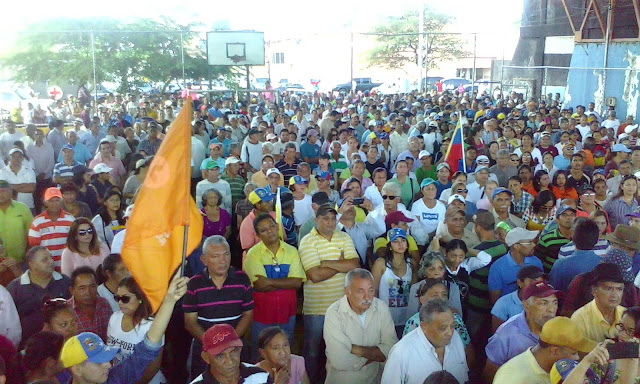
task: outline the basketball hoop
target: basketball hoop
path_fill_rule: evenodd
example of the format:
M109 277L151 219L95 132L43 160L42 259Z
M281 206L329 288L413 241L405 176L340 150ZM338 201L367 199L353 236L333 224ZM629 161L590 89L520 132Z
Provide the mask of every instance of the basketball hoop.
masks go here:
M246 61L246 43L226 43L226 48L227 58L237 64L238 62L242 61Z

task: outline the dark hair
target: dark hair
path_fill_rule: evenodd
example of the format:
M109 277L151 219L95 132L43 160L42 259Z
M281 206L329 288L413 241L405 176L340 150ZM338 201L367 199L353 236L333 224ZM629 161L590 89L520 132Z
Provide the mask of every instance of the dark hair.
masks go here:
M28 250L23 258L23 260L27 265L35 259L36 254L40 251L45 250L49 251L46 247L42 246L34 246Z
M258 230L257 228L260 222L264 221L265 220L269 220L275 223L275 221L272 216L268 213L263 212L254 218L253 223L253 227L256 234L258 234Z
M42 331L35 334L28 339L25 345L24 354L22 358L22 364L26 372L38 370L46 360L50 358L58 362L64 342L64 338L62 335L52 332Z
M445 256L447 252L453 251L459 249L464 251L466 255L467 252L468 254L468 249L466 244L463 240L457 239L453 239L446 243L445 247L444 245L444 250Z
M74 182L73 181L69 181L61 186L60 191L63 195L66 192L73 192L77 194L78 190L78 188Z
M111 217L109 215L108 210L106 207L106 201L111 197L116 195L120 198L121 202L120 207L116 212L116 218L119 224L120 225L124 225L126 221L124 217L124 213L123 206L124 200L122 194L119 189L115 188L111 188L104 194L103 203L98 210L98 214L101 218L104 225L109 225L112 221Z
M100 244L99 240L98 235L92 221L84 217L78 217L71 225L67 237L66 246L70 251L75 253L79 253L78 242L77 237L80 224L81 225L89 225L93 231L91 241L89 245L89 250L92 255L100 255Z
M620 198L623 197L624 192L623 191L623 184L628 180L635 180L637 185L637 180L635 176L633 175L626 175L628 176L624 176L620 182L619 189L619 191L614 195L612 199ZM638 199L638 193L636 188L636 192L634 195L635 198Z
M425 380L422 384L459 384L459 382L450 372L443 370L439 371L436 371L430 374Z
M636 337L640 337L640 308L639 306L635 306L633 307L629 307L623 312L623 316L626 315L630 316L634 321L635 323L635 331L633 336Z
M49 324L56 315L61 312L65 310L73 310L67 303L66 299L62 298L45 298L42 303L41 311L44 319L44 323Z
M139 170L136 166L137 161L145 158L145 156L139 152L135 153L134 153L129 161L127 168L127 174L129 174L132 172L135 174L139 174Z
M152 315L152 309L150 304L144 293L133 277L125 277L119 282L118 287L123 287L136 296L137 299L140 300L140 304L132 316L134 326L137 326L142 320L147 319Z
M543 175L548 175L548 172L544 170L539 170L535 172L535 173L532 180L532 185L534 189L536 192L540 192L541 185L540 184L540 180Z
M443 285L443 286L447 287L447 285L444 280L440 279L429 278L425 278L423 283L420 287L417 293L417 297L420 297L427 293L431 288L439 284Z
M120 254L118 253L112 253L105 257L102 264L102 269L105 273L107 272L111 273L115 272L115 270L118 264L122 262L122 258ZM105 275L105 279L106 281L106 277Z
M548 203L550 201L551 201L555 202L556 198L552 191L548 190L544 190L544 191L539 192L537 196L534 199L531 204L532 210L535 213L539 213L541 207Z
M580 218L584 220L579 220L575 226L573 240L575 244L576 249L581 250L592 250L598 241L599 237L599 230L597 225L594 221L587 218Z
M552 181L552 185L557 187L557 179L559 175L564 175L565 177L565 179L567 179L567 175L565 171L563 170L558 170L554 173ZM567 188L566 186L566 182L565 184L565 188Z
M259 333L257 345L259 349L264 349L271 341L274 337L282 333L283 334L285 333L283 329L277 326L272 326L264 329Z
M82 275L92 275L97 282L97 277L96 273L91 267L87 266L80 266L73 271L70 277L72 285L73 288L74 286L77 278Z
M518 176L512 176L508 178L508 181L517 181L518 183L522 183L522 181L520 177Z

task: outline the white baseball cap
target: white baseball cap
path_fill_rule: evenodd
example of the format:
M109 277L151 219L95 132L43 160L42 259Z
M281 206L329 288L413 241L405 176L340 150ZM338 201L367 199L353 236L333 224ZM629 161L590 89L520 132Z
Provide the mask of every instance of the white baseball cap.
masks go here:
M103 163L98 163L100 164L95 165L93 169L93 170L96 174L105 173L112 171L112 168Z
M451 195L448 200L448 204L449 206L452 202L457 200L461 202L466 205L466 203L465 199L462 195L456 194L452 195Z
M421 151L420 151L419 155L419 159L421 159L426 156L431 156L431 155L427 150L423 150Z
M235 164L240 162L240 160L236 157L228 157L225 162L225 166L227 166L231 164Z
M270 168L266 173L266 177L268 177L272 174L277 174L281 175L281 173L278 168Z
M505 239L506 245L510 247L519 242L524 240L527 241L531 241L535 239L538 235L539 231L531 231L523 228L517 227L510 230Z

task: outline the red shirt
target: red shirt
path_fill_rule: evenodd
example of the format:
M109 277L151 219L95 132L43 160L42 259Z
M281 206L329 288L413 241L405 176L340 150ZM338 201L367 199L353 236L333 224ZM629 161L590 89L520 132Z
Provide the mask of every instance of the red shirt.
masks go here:
M93 319L91 319L76 306L74 296L67 300L68 304L74 311L77 321L77 333L86 332L91 332L97 334L105 343L107 339L107 329L110 318L113 312L109 303L104 297L97 296L96 303L96 307Z

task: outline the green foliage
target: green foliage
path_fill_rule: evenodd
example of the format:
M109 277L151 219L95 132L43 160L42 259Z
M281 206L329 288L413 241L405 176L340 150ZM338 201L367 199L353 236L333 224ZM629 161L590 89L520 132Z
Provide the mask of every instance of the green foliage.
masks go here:
M413 11L398 17L390 17L386 23L375 27L371 33L377 35L375 39L377 44L368 54L369 66L378 66L393 69L402 68L408 63L418 64L419 45L418 28L418 11ZM443 32L451 20L451 16L433 13L425 8L424 29L426 35L425 42L425 53L424 62L427 70L437 68L442 61L460 58L470 54L463 49L464 43L458 35L427 34L435 32Z
M190 31L195 25L180 25L167 17L157 20L139 19L134 23L125 24L118 20L109 18L91 19L58 19L41 22L31 25L19 37L14 51L0 59L0 65L10 70L16 82L45 81L93 85L93 72L91 39L93 35L96 64L96 79L98 83L105 81L120 83L120 92L130 91L137 85L151 81L168 83L172 80L182 78L181 43L184 47L185 75L188 79L217 78L222 77L226 79L232 77L231 67L208 67L203 39L196 33Z

